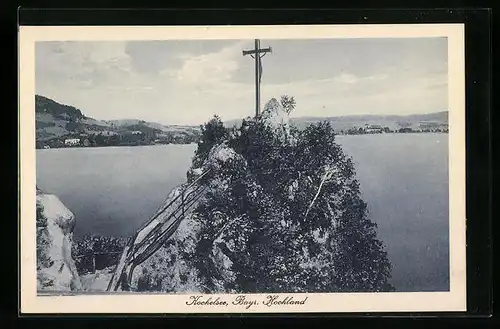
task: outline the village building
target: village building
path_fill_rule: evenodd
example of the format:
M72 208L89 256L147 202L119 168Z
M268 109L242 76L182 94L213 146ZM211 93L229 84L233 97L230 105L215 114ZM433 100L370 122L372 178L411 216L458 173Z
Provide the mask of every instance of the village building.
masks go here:
M369 124L365 125L365 132L368 133L382 133L383 131L383 127L379 125L367 125Z
M80 139L76 138L74 139L66 139L64 144L67 146L76 146L80 144Z

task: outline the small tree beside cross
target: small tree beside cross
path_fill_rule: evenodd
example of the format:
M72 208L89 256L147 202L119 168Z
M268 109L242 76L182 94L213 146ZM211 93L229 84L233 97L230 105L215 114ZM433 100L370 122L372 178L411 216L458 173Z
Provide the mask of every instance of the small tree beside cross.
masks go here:
M293 96L283 95L280 101L281 105L286 113L289 115L295 108L296 104L295 100Z

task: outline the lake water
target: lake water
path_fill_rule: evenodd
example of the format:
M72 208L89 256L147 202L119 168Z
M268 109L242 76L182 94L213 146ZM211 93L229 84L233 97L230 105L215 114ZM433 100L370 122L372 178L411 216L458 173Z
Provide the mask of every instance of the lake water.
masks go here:
M339 136L337 140L354 160L364 199L368 205L370 218L378 224L379 238L385 243L393 268L392 282L399 291L441 291L449 289L448 198L448 134L382 134L376 135ZM87 233L121 236L129 236L145 221L149 218L170 191L184 180L196 147L192 144L132 147L85 148L37 150L37 185L48 192L57 194L78 219L74 234L81 235Z

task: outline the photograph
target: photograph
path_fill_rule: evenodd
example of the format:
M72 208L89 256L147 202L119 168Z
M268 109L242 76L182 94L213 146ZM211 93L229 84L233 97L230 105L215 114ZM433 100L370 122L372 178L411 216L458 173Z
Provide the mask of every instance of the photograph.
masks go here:
M20 117L27 118L21 152L30 153L24 158L22 239L27 242L21 266L26 268L26 293L39 312L52 301L66 310L97 301L143 310L148 297L162 312L304 312L364 310L465 310L465 180L463 158L464 112L462 26L432 24L421 27L386 26L379 31L343 26L323 27L315 37L313 27L223 28L194 28L158 28L149 35L138 28L103 28L101 36L91 32L98 27L26 27L25 52L21 44L21 84Z

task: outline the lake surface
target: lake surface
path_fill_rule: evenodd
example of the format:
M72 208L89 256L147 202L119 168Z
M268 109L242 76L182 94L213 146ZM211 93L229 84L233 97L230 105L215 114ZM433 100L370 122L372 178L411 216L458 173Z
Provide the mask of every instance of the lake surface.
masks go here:
M354 160L364 199L368 205L370 219L378 224L379 237L384 243L393 267L392 282L399 291L440 291L449 290L448 196L448 134L379 134L373 135L338 136L337 140ZM196 144L131 147L75 148L37 150L37 185L48 192L56 194L77 217L76 235L91 233L104 235L129 236L145 221L149 218L171 190L185 179Z

